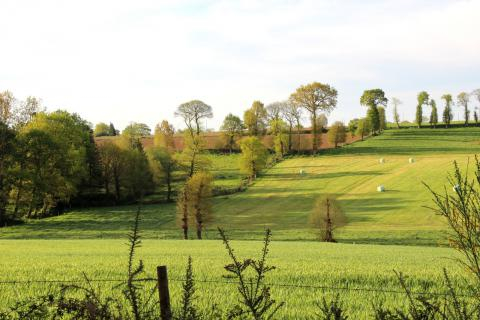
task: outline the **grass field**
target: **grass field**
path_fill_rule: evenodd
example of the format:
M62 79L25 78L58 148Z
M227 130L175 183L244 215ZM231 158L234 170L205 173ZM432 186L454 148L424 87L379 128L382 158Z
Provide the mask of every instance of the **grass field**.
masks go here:
M278 240L316 240L316 232L308 225L308 216L317 195L327 193L336 195L349 220L348 225L337 232L338 239L343 242L360 243L433 245L444 243L445 227L441 219L425 206L431 205L430 195L421 182L427 183L437 190L442 188L455 159L465 169L468 159L473 162L473 155L480 151L480 128L461 128L457 129L388 130L382 135L335 150L326 151L317 156L300 156L287 159L270 169L245 192L214 198L214 220L208 227L205 238L216 238L215 226L221 226L230 231L235 239L260 239L265 227L272 228ZM117 238L125 235L135 207L96 208L77 210L61 216L30 222L24 225L0 229L0 238ZM175 223L175 206L171 204L145 206L142 227L146 238L180 238L181 234ZM232 185L241 179L238 169L238 155L226 156L214 155L216 182L222 185ZM383 193L376 192L376 187L381 184L385 185L387 191ZM415 163L409 163L409 157L415 157ZM381 157L385 159L385 164L378 163ZM299 174L300 169L306 171L304 175Z
M416 292L444 292L442 285L442 268L447 267L455 285L462 289L463 272L451 258L456 256L452 249L444 248L401 246L385 246L272 241L269 262L277 267L265 280L272 285L272 297L287 303L277 319L312 319L316 303L323 296L332 297L340 292L352 319L365 319L371 316L371 305L379 299L391 306L403 307L405 298L404 294L349 290L311 288L313 286L401 291L393 269L408 274L407 284ZM0 281L11 280L82 280L81 272L86 272L91 279L125 279L127 248L123 240L96 240L0 240L0 251L2 255L0 262ZM225 282L223 266L230 261L221 241L215 240L193 241L169 240L145 240L136 257L144 260L148 276L155 276L155 266L165 264L169 267L170 288L174 305L178 305L181 281L188 256L192 256L196 279ZM197 304L205 309L215 303L225 309L236 301L235 285L225 283L197 282ZM18 300L57 289L57 284L14 284L0 284L0 309ZM262 243L258 241L234 241L233 246L241 258L257 257ZM113 294L112 289L117 283L104 283L99 283L105 295Z

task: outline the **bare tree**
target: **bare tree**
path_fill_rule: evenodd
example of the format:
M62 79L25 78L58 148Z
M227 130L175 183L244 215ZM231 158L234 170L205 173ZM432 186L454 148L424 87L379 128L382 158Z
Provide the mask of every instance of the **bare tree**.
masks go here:
M175 113L175 117L183 117L184 122L193 137L193 134L199 135L201 130L201 126L200 121L205 118L212 118L213 116L212 107L199 100L194 100L181 104L177 109Z

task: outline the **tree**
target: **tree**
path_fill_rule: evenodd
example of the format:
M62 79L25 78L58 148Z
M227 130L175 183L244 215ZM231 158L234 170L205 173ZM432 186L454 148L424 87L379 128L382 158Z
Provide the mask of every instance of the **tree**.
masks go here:
M15 102L16 101L13 95L10 91L3 91L5 92L0 92L0 122L1 122L7 125L12 124L13 120L13 110Z
M203 172L198 172L188 179L185 186L187 209L190 217L194 219L196 227L197 239L202 239L202 232L205 223L211 220L212 212L211 198L212 192L213 177L209 172L201 171Z
M203 171L209 167L211 162L201 153L204 148L204 141L200 135L196 135L192 136L187 130L184 135L184 147L181 153L177 157L178 163L183 170L185 170L188 176L189 177L193 176L194 172Z
M443 99L445 102L445 106L443 114L443 122L445 123L445 127L448 128L453 118L452 110L451 108L453 100L451 95L449 94L445 94L440 98Z
M14 113L14 121L16 126L21 127L25 125L31 121L36 114L40 112L44 112L45 110L41 105L40 99L32 96L28 96L25 101L21 101L16 109Z
M283 102L274 102L266 106L267 116L268 121L270 122L273 120L280 120L282 117Z
M325 113L320 113L322 114L318 115L316 121L317 125L317 129L319 132L323 132L323 130L327 129L328 123L328 118Z
M418 126L418 128L420 128L423 120L423 105L427 105L429 101L429 94L425 91L421 91L417 96L417 101L416 118L416 122Z
M181 190L177 198L177 203L176 207L177 219L178 223L182 229L183 231L183 239L186 240L188 239L189 219L188 195L186 184Z
M227 142L227 147L231 154L237 140L242 135L243 131L243 125L242 121L239 117L234 115L230 113L225 118L221 127L220 128L223 132L223 134Z
M398 106L402 104L402 101L397 98L393 97L391 100L393 107L393 117L394 121L396 124L398 129L400 129L400 117L398 111Z
M469 120L470 110L469 112L468 105L470 97L468 93L464 92L462 92L457 95L457 105L465 107L464 108L464 112L465 126L468 126Z
M156 146L148 150L148 156L153 177L157 185L164 183L167 188L167 201L170 202L171 200L172 188L173 176L173 172L176 170L177 164L176 160L170 150L165 147L160 147Z
M386 106L389 100L385 96L384 90L380 89L371 89L369 90L365 90L360 99L360 105L368 107L367 118L371 125L372 132L373 134L377 133L380 129L380 119L378 111L378 106Z
M110 126L105 123L101 122L97 124L96 124L94 129L94 133L95 137L106 136L110 136L111 131L110 130Z
M154 133L154 146L168 149L169 151L173 153L175 149L174 137L175 131L173 126L167 120L163 120L161 123L156 125Z
M478 125L478 117L477 108L475 108L474 113L473 117L474 115L474 118L475 124Z
M288 138L285 134L286 129L287 125L286 124L282 119L278 118L276 119L272 119L270 122L270 126L271 132L274 137L274 148L277 159L281 159L283 156L287 151Z
M247 128L249 135L255 136L262 135L265 133L267 117L267 112L265 108L263 103L259 101L254 101L250 109L246 110L244 113L244 123Z
M115 136L119 135L119 131L115 129L114 125L112 125L114 124L110 122L109 127L109 136Z
M175 117L181 117L186 125L189 132L193 137L193 134L200 135L201 129L201 125L200 120L207 118L212 118L213 114L212 107L199 100L194 100L181 104L177 109L175 113Z
M241 170L248 176L249 180L255 179L257 175L266 165L268 157L268 153L267 150L257 137L252 136L243 138L240 142L240 146L242 153L240 164Z
M283 102L282 111L281 109L283 118L287 121L288 125L288 151L292 151L292 142L293 128L296 127L297 131L297 150L300 146L300 130L301 126L302 108L297 105L293 102L289 100Z
M106 194L109 195L110 193L110 185L113 184L115 193L115 198L118 203L121 197L121 182L123 175L125 171L125 152L121 148L111 141L107 141L99 145L98 149L99 151L100 162L103 174L103 182Z
M325 195L318 198L315 203L313 210L310 216L310 221L313 226L319 230L320 234L320 239L326 242L336 242L333 233L334 230L345 225L346 225L347 221L346 217L338 203L336 199L332 196L328 195Z
M353 118L355 119L350 120L348 124L348 133L349 131L351 135L353 138L356 134L359 122L359 119L357 118Z
M379 120L380 121L379 126L381 132L387 128L387 124L386 115L384 107L379 107L377 108L378 112Z
M368 118L363 118L358 121L358 122L356 134L360 136L361 136L361 140L363 141L365 136L372 132L370 121L369 122Z
M343 123L338 121L337 120L330 128L327 134L328 140L332 145L333 143L336 149L339 143L344 143L346 140L346 129Z
M14 151L15 153L15 133L4 121L3 115L1 120L0 118L0 227L5 226L7 218L6 216L7 212L7 208L10 190L11 190L13 181L11 179L11 169L13 164L15 160Z
M476 98L479 103L480 103L480 87L479 89L475 89L471 94L474 98ZM474 119L477 126L478 124L478 110L479 109L475 108L474 113Z
M123 142L127 148L140 148L142 144L141 143L141 138L151 136L151 130L149 126L143 123L131 122L122 132L122 136Z
M327 113L331 112L336 106L338 93L336 89L327 84L323 84L318 82L314 82L310 84L300 86L295 92L291 94L290 98L295 104L304 108L309 112L312 123L312 133L313 137L312 142L312 149L313 153L316 153L318 149L317 122L317 116L320 111Z
M436 103L434 99L431 99L430 102L431 108L432 108L430 117L430 121L429 122L435 129L438 122L438 117Z
M124 171L122 177L121 182L128 196L136 200L141 199L147 194L153 191L154 186L153 177L146 154L143 149L137 148L132 148L124 151Z

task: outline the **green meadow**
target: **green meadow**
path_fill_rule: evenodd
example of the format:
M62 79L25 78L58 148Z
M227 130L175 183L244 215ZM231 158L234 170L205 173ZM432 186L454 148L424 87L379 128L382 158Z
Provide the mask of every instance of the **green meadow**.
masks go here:
M213 198L214 219L207 226L204 241L181 240L181 231L176 225L175 204L143 205L140 227L144 243L136 257L145 261L148 276L154 276L155 266L165 264L169 267L173 304L178 304L182 276L188 256L192 256L197 284L197 303L204 310L216 303L224 309L236 302L235 286L225 283L223 267L229 260L216 229L220 226L227 230L239 255L243 257L253 257L258 253L265 228L273 229L273 238L269 262L278 268L268 276L274 297L287 303L280 313L280 319L309 319L316 310L316 304L323 296L332 297L340 292L353 320L370 318L372 302L382 300L388 305L402 307L406 301L393 270L408 274L407 284L416 292L439 292L444 291L442 269L447 268L456 287L463 291L465 273L452 258L456 257L455 252L447 247L446 235L448 231L443 221L428 207L432 205L431 196L423 182L440 191L445 186L455 160L466 171L470 161L472 170L475 153L480 153L480 128L456 128L452 129L411 129L389 130L381 135L334 150L326 150L315 156L291 156L266 171L244 192ZM75 209L61 216L28 221L24 224L0 229L0 280L65 280L80 279L83 271L94 279L124 279L126 272L126 254L125 237L132 224L136 206ZM316 196L327 193L336 196L348 219L347 226L336 230L337 245L317 242L317 232L307 222ZM240 184L242 175L238 168L239 155L209 155L212 161L212 170L218 186L231 187ZM57 288L57 284L0 284L0 309L18 300ZM107 294L116 294L113 283L101 283L101 288ZM385 185L386 192L376 192L379 185ZM364 289L382 290L387 292L369 292Z

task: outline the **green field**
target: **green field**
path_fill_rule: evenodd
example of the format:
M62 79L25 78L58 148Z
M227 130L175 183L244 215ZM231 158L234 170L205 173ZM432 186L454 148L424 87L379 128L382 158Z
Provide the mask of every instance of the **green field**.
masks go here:
M331 297L340 292L352 319L364 319L371 315L370 305L379 299L384 300L387 305L401 307L405 302L404 294L348 290L312 288L325 287L402 291L392 270L403 271L408 277L407 283L415 292L444 292L442 285L442 268L447 267L456 286L461 287L463 273L451 258L456 256L452 249L443 248L338 244L329 244L313 242L296 242L272 241L269 262L277 267L265 280L272 285L272 293L276 299L287 302L280 315L279 319L310 319L315 311L315 304L323 296ZM86 272L91 279L125 279L127 248L122 240L97 240L1 240L0 280L65 280L82 279L81 272ZM173 303L178 304L180 287L187 258L192 255L196 279L200 281L211 280L225 282L223 266L230 261L220 240L191 241L171 240L145 240L137 254L138 258L144 260L148 276L155 276L155 266L163 264L168 266ZM235 286L228 283L198 282L196 303L204 309L214 303L225 308L236 302ZM30 284L0 285L0 308L20 299L41 293L48 293L56 285ZM257 241L234 241L233 245L239 257L257 257L262 244ZM118 283L99 283L105 294L114 294L111 288Z
M438 190L445 185L447 174L452 168L452 161L457 160L464 169L468 160L473 161L474 154L480 151L480 128L461 128L457 129L388 130L382 135L335 150L325 151L317 156L301 156L289 158L267 171L245 192L214 198L214 221L207 227L206 238L216 238L216 227L221 226L230 231L235 239L260 239L265 227L272 228L278 240L316 240L316 233L308 223L308 216L317 195L327 193L336 195L349 220L347 226L338 230L338 239L343 242L362 243L432 245L443 244L445 227L441 219L425 206L431 206L430 195L421 182L425 182ZM77 210L61 216L30 222L24 225L0 229L0 238L117 238L125 235L135 207L96 208ZM142 228L146 238L181 238L181 233L175 222L175 204L161 204L145 206ZM219 185L232 186L240 181L241 175L238 170L238 155L226 156L213 155L213 169ZM387 191L381 194L375 190L379 184L385 185ZM412 165L408 160L411 156L416 160ZM386 159L384 164L379 163L380 158ZM305 171L304 175L298 174L301 169Z
M473 162L475 154L480 152L480 128L445 129L416 129L389 130L380 136L334 150L327 150L316 156L292 156L264 172L247 191L214 198L214 219L208 226L203 241L180 241L181 231L175 224L175 204L143 205L141 227L144 245L137 254L146 262L148 275L153 276L155 265L165 264L169 267L174 302L178 304L180 281L188 255L194 258L194 269L198 280L222 281L223 267L229 260L215 228L220 225L235 239L234 244L241 256L253 257L260 247L260 240L266 227L273 229L273 240L270 262L278 267L268 279L276 298L287 301L280 318L308 319L315 310L315 303L325 294L330 297L340 292L353 319L367 319L371 314L371 303L384 299L388 305L403 306L406 298L402 294L314 288L310 287L364 288L401 291L393 270L400 270L409 276L408 282L415 291L442 291L442 268L446 267L452 275L454 284L462 290L464 273L451 258L455 257L454 250L435 246L446 245L446 227L442 220L426 207L432 205L430 194L421 183L425 182L438 191L443 187L455 159L465 171L468 161ZM136 206L77 209L57 217L29 221L22 225L0 229L0 280L80 279L83 270L92 278L124 278L126 271L126 247L123 239L131 227ZM316 197L326 193L336 195L348 218L348 224L335 234L341 244L327 244L316 242L317 234L308 224L308 217ZM235 290L230 283L198 282L198 304L204 309L213 302L227 308L235 302ZM210 155L213 164L212 168L218 186L231 187L240 182L242 175L238 169L239 155ZM50 287L44 284L17 284L0 284L0 308L20 299L49 291ZM385 185L387 191L381 194L375 190L379 184ZM103 283L102 288L110 294L113 284ZM409 158L415 158L415 163L409 163Z

